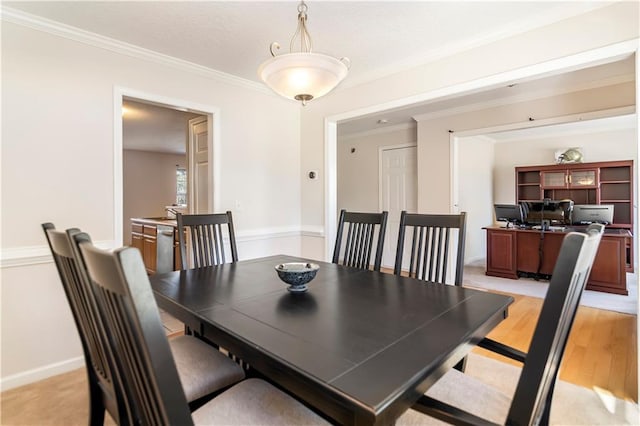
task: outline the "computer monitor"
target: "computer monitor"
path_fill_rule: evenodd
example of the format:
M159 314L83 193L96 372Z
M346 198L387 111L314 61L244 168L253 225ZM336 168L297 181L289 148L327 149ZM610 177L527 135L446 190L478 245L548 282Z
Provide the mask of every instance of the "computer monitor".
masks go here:
M554 200L547 199L528 203L529 211L526 218L526 222L529 224L541 224L546 221L549 224L566 225L570 225L573 207L573 200Z
M494 208L496 221L503 222L507 222L506 227L510 227L510 224L517 223L519 224L524 222L522 210L520 204L494 204Z
M584 224L597 223L608 224L613 223L614 205L606 204L602 204L598 205L574 205L573 212L573 224Z

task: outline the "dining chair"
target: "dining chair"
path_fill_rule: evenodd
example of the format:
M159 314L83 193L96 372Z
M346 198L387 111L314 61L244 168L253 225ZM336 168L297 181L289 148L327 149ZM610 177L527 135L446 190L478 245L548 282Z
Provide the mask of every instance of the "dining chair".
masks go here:
M426 419L423 414L454 424L488 424L489 422L512 425L548 424L555 382L575 315L604 230L604 225L591 225L585 233L570 232L564 238L537 324L527 354L488 338L481 340L479 346L524 364L514 394L511 399L487 385L454 369L450 370L423 395L413 407L398 419L397 425L423 424Z
M450 260L455 262L455 272L453 285L462 286L463 275L466 223L466 213L454 214L418 214L402 211L401 213L394 271L399 276L402 272L405 243L408 228L412 228L410 260L408 272L409 276L417 279L445 284L447 283L447 274ZM451 256L453 251L455 249L455 257Z
M95 426L104 424L105 409L117 423L121 424L121 413L125 412L125 402L121 397L121 392L116 391L121 387L120 379L113 365L114 357L105 336L102 322L97 314L97 309L92 292L80 280L80 275L68 234L64 232L56 231L54 225L50 223L43 223L42 227L44 232L66 295L77 330L79 334L84 356L89 388L89 424ZM69 229L67 233L72 234L80 231L76 229Z
M180 213L176 214L181 258L181 266L183 270L189 269L189 253L193 261L194 268L223 264L228 260L233 263L238 261L237 249L231 210L225 213L184 215ZM229 250L225 250L225 239L229 240ZM190 250L186 249L190 241ZM226 224L227 232L223 232Z
M336 240L333 254L332 263L339 264L342 258L342 265L363 269L370 269L371 254L375 243L376 248L374 258L373 271L380 271L382 259L384 242L388 215L387 210L380 213L347 212L344 208L340 213ZM376 236L376 228L378 229L377 234L377 239L373 238ZM345 248L341 255L341 247ZM345 236L345 224L347 228Z
M126 247L110 252L96 248L85 234L78 234L75 238L81 261L86 267L95 298L115 355L116 365L124 384L123 398L127 403L129 419L131 423L143 425L175 425L212 424L238 425L261 424L327 424L325 420L296 400L265 381L255 378L245 380L223 392L190 414L173 355L161 323L159 313L140 252L134 248Z
M90 286L83 263L78 260L78 252L72 241L82 233L77 229L70 229L65 232L57 231L52 223L46 223L42 225L53 256L81 339L88 374L90 403L90 424L103 424L105 409L118 422L125 410L118 388L122 384L121 379L114 372L114 354L110 347L103 320L98 311L95 298ZM238 382L244 378L244 370L234 362L217 350L192 336L176 336L170 340L170 346L175 358L181 382L188 401L197 405L201 398L205 399L224 388Z

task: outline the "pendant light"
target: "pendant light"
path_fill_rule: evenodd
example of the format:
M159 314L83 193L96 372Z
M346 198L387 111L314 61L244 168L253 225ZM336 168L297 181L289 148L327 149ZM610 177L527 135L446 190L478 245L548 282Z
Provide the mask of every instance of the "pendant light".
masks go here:
M298 27L290 42L290 53L277 56L274 52L281 47L276 41L270 45L271 58L261 64L258 70L258 75L273 91L286 98L301 101L303 106L310 100L319 98L334 89L346 76L350 66L349 58L342 58L338 59L327 55L312 52L312 41L306 26L308 6L302 0L298 7Z

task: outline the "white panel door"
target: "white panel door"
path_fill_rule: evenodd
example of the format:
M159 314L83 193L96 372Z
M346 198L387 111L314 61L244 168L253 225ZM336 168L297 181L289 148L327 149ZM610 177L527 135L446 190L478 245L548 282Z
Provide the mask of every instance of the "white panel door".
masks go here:
M398 235L399 224L401 211L417 212L417 147L409 147L381 149L380 172L381 209L389 212L382 265L388 268L393 268L395 261L395 257Z
M189 121L189 189L190 211L196 214L209 213L209 188L208 133L208 123L206 117L201 117Z

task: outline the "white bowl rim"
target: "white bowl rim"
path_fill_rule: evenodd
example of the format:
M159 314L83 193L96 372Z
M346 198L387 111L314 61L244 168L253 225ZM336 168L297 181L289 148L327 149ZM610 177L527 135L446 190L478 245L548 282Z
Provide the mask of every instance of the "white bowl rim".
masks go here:
M282 272L293 273L299 273L315 271L319 270L319 265L314 263L308 262L285 262L287 263L282 263L275 266L276 271Z

